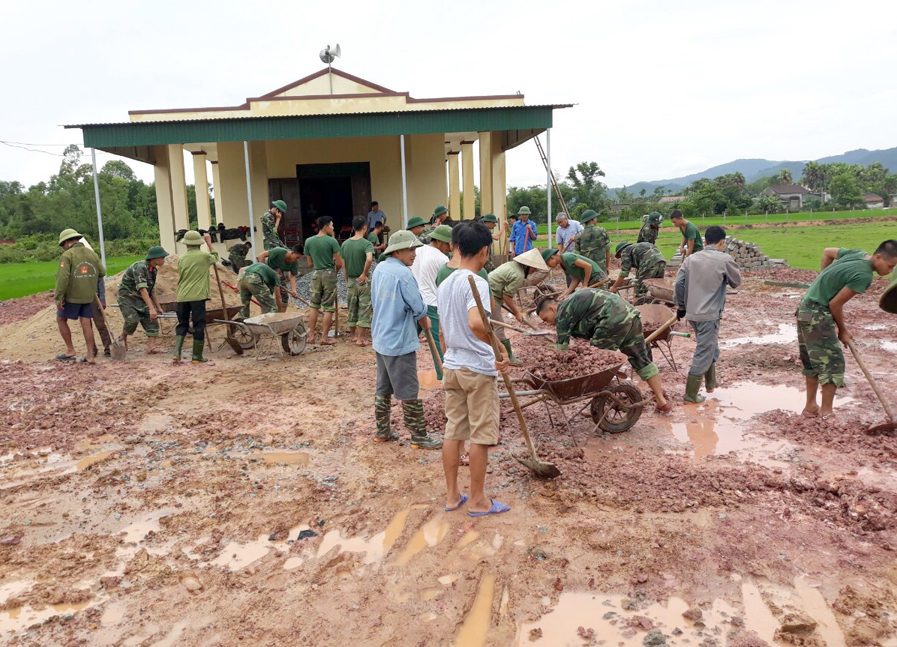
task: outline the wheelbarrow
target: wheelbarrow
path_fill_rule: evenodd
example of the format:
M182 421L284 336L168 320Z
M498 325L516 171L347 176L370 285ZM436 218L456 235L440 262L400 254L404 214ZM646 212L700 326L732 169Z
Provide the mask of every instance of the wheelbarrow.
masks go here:
M664 302L671 305L675 303L675 286L664 279L644 279L643 282L648 288L648 295L653 299L659 302Z
M292 313L268 313L238 321L227 321L219 320L215 323L225 323L233 326L244 335L252 336L256 350L256 360L268 359L275 341L278 337L280 341L278 348L282 361L285 353L291 356L299 355L306 349L307 333L300 314Z
M587 408L594 425L592 434L600 429L609 433L619 433L627 431L638 421L645 405L650 402L632 382L623 379L620 369L627 359L622 353L617 353L619 362L602 371L578 377L552 381L543 379L529 372L513 381L527 385L529 390L517 391L518 397L532 396L531 400L521 403L521 409L545 401L550 421L554 423L548 403L553 402L561 413L565 426L573 441L577 444L569 424L569 419L563 407L568 405L585 402L575 415L583 413ZM510 397L508 393L499 393L500 398Z
M647 338L649 333L659 329L674 316L674 312L666 306L658 304L647 304L635 306L640 313L643 329ZM672 352L671 343L673 337L691 337L689 333L674 332L671 327L662 329L650 343L650 347L658 349L674 371L679 371Z

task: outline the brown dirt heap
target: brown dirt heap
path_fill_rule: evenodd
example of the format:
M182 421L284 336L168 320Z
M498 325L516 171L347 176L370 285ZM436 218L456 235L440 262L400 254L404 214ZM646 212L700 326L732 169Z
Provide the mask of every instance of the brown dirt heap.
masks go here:
M596 373L618 366L622 363L622 356L617 352L599 349L582 340L571 340L571 347L565 351L558 351L550 344L542 340L532 341L533 337L528 342L515 344L516 352L524 367L534 375L546 380L562 380Z

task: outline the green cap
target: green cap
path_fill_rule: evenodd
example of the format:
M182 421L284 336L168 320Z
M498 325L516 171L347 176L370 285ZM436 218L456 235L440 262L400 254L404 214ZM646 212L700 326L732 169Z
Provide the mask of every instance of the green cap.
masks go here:
M452 228L447 225L438 225L430 234L430 238L433 239L450 244L452 241Z
M203 244L204 240L197 230L189 230L183 237L181 241L184 244L188 246L199 246Z
M283 200L276 200L271 203L272 207L279 209L282 213L286 214L288 208L286 204Z
M660 224L663 220L663 215L656 211L654 211L648 215L648 222L651 224Z
M590 209L584 212L581 216L582 223L587 223L592 220L597 219L598 215L594 210Z
M543 259L546 263L554 254L558 253L558 250L554 248L547 248L540 251L541 255Z
M879 302L880 308L886 312L897 314L897 274L888 288L884 292L881 297Z
M158 258L163 258L169 255L162 246L152 246L148 251L145 258L146 260L150 260Z
M66 241L75 238L81 238L82 236L74 229L69 228L64 230L60 233L58 245L60 246Z
M421 226L426 226L426 221L419 216L415 216L410 219L407 224L407 228L410 229Z
M449 210L443 205L439 205L435 208L433 216L437 216L442 215L442 214L447 212Z
M531 213L530 209L526 206L521 206L518 211L516 215L531 215Z
M615 252L615 257L619 258L623 249L627 247L632 245L632 243L628 242L621 242L617 244Z
M498 223L498 219L497 218L494 214L490 213L488 213L481 218L481 221L485 223L487 222Z
M388 247L384 250L384 254L389 255L396 251L424 246L413 233L407 230L398 230L390 236Z

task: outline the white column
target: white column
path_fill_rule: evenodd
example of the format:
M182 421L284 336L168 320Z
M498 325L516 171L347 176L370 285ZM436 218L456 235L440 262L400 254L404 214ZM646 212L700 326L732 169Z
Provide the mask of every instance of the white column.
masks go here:
M183 146L179 144L167 145L169 156L169 170L171 181L171 192L175 231L190 228L185 175L185 167L183 153Z
M479 141L480 181L480 190L481 210L482 216L490 213L494 213L493 201L492 166L492 138L490 132L480 133Z
M208 177L206 165L206 155L203 151L198 153L193 153L193 161L195 181L194 183L196 200L198 228L206 230L210 229L211 225L211 210L208 186Z
M461 142L462 158L463 198L463 218L469 220L473 220L475 216L475 197L474 174L473 145L472 141Z
M221 189L220 172L218 161L211 161L212 171L212 176L215 205L215 224L224 222L224 202Z
M251 174L251 168L249 152L249 146L248 141L244 141L244 160L246 177L247 193L247 199L249 219L250 235L252 247L252 254L253 258L258 256L261 252L256 245L255 227L253 205Z
M101 202L98 181L95 149L91 148L91 154L96 207L98 224L99 243L101 255L101 259L104 269L106 266L106 259L104 239L104 233L102 217Z
M553 189L551 179L551 147L550 128L546 130L546 156L548 164L547 167L547 206L548 216L547 221L548 229L548 247L552 248L552 197Z
M168 147L163 145L155 147L155 154L154 173L160 243L169 253L177 253L175 239L174 213L172 204L171 185L171 178L169 164Z
M400 137L400 158L401 168L403 211L403 229L407 229L407 223L409 219L409 214L407 192L407 180L405 154L405 137L403 133Z
M461 204L460 195L461 186L460 179L459 151L449 151L448 155L449 165L449 204L448 206L451 217L456 220L460 219Z

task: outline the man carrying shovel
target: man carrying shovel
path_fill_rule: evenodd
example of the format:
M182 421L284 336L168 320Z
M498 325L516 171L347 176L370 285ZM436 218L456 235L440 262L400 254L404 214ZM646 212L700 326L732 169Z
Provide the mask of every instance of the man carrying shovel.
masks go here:
M59 245L64 251L60 259L54 293L54 299L57 310L57 325L66 347L66 353L57 355L56 359L67 361L74 361L76 356L68 320L79 320L87 347L85 361L89 364L95 364L96 348L92 325L97 289L97 280L105 275L105 271L97 255L80 241L82 237L75 229L66 229L59 235Z
M839 343L849 345L853 338L845 323L843 307L855 295L864 293L871 284L875 274L882 276L890 274L897 265L897 240L883 241L872 255L858 249L825 248L821 262L822 270L803 297L796 312L800 355L807 387L806 402L803 415L811 418L819 416L826 421L832 417L833 401L838 388L843 386L845 365L843 353ZM822 386L822 406L817 404L816 395L820 385Z
M589 339L592 346L607 350L618 350L626 355L630 364L640 378L647 382L655 396L658 413L670 413L673 407L664 397L659 370L652 360L650 352L646 344L639 311L620 296L603 290L593 289L581 289L559 304L554 298L548 297L537 302L537 314L544 322L557 326L557 350L568 350L570 337Z
M168 254L161 246L153 246L148 251L144 260L135 262L124 271L118 293L118 302L124 323L120 339L127 350L127 338L135 333L138 325L142 326L147 336L147 354L155 354L163 352L156 348L156 340L160 332L157 316L162 310L153 292L159 267L163 265Z
M191 230L184 235L182 242L187 246L187 250L178 260L178 281L176 295L177 303L176 307L177 319L175 349L173 360L177 362L181 361L183 343L192 321L193 335L192 363L196 364L208 362L203 355L206 321L206 303L211 297L209 274L209 268L217 262L218 256L213 249L210 234L201 235L196 231ZM209 251L205 252L200 249L204 241Z
M720 325L728 287L737 288L741 283L740 271L733 257L722 251L725 244L726 231L721 227L713 225L706 230L706 247L700 252L688 255L678 270L675 288L675 298L678 308L677 315L679 319L686 318L694 329L696 338L696 349L686 383L685 402L702 403L706 399L698 394L703 379L708 393L712 393L717 386L715 365L720 355L718 340Z

